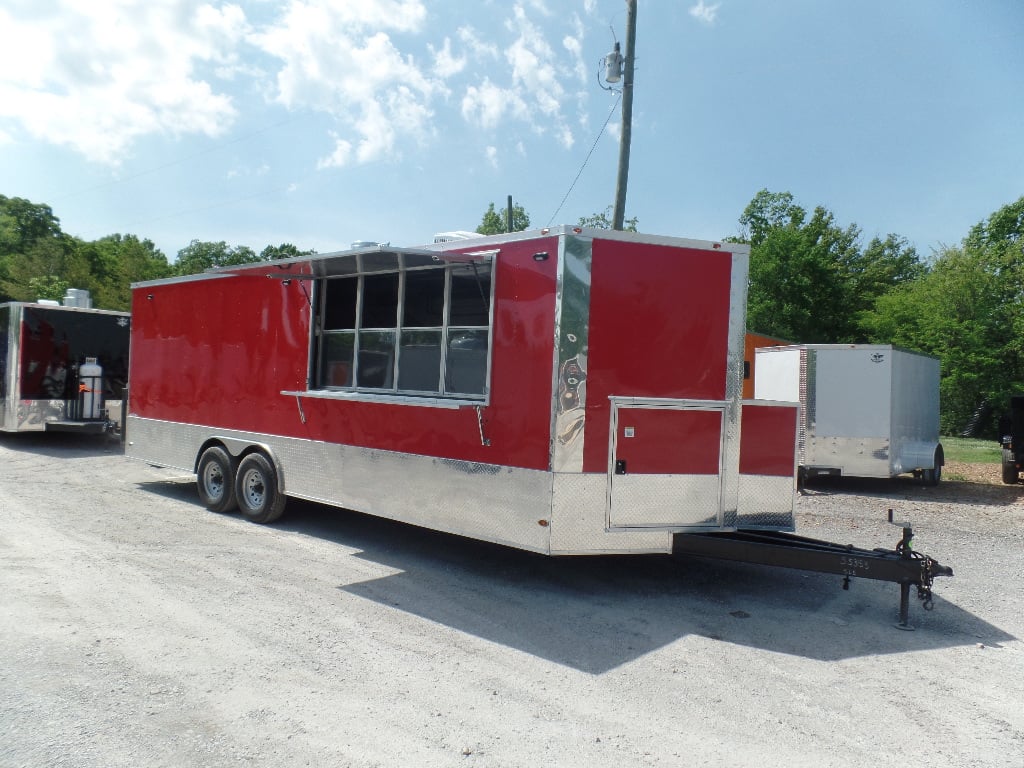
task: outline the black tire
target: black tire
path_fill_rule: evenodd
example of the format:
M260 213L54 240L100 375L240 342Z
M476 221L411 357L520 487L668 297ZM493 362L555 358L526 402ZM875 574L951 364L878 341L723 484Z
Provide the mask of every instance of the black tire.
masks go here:
M221 513L232 511L238 506L235 491L235 462L225 449L214 445L203 452L197 465L197 488L202 503L211 511Z
M1004 449L1002 460L1002 480L1004 484L1017 484L1019 480L1019 471L1013 454L1011 451Z
M937 486L941 479L942 469L942 465L936 465L935 468L922 470L922 483L927 486Z
M284 511L286 497L279 491L276 472L270 460L261 453L251 453L242 459L238 467L235 478L235 493L241 514L252 522L261 523L269 523L278 519Z

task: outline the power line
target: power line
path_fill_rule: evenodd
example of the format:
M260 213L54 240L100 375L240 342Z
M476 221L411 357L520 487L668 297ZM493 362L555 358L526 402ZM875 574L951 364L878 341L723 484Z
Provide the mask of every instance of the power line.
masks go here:
M621 98L621 92L616 92L617 96L607 117L598 133L577 174L546 226L550 226L568 198L586 166L618 105Z

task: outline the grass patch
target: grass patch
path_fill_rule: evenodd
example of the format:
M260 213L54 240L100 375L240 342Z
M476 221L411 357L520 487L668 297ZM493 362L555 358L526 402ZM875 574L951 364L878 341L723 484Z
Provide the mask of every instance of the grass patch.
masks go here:
M944 436L939 439L942 444L946 461L969 463L1001 463L1001 447L997 441L972 438L965 438L949 436Z

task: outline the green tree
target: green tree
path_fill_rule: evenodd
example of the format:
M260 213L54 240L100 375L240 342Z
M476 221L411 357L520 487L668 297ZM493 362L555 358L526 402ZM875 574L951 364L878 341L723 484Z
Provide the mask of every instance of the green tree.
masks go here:
M33 277L29 279L29 286L32 296L37 300L42 299L60 301L65 295L68 288L71 287L66 281L51 275L43 277Z
M506 226L506 215L495 210L495 205L492 201L483 216L481 223L475 230L478 234L487 235L500 234L509 231ZM514 203L512 211L512 231L524 231L530 226L530 217L522 206Z
M79 252L88 265L92 283L81 287L88 287L92 293L95 306L121 310L131 309L131 283L168 277L173 273L163 253L149 239L141 240L135 235L113 234L95 241L80 243Z
M816 208L808 221L805 209L795 204L790 193L771 193L763 189L745 210L739 221L751 246L748 295L748 327L768 335L804 343L848 341L856 334L855 314L851 310L852 291L847 266L854 258L859 230L853 225L844 229L837 225L832 214L823 207Z
M980 406L990 405L990 417L982 427L982 433L994 437L994 420L1011 395L1024 391L1024 353L1021 342L1024 332L1024 197L971 228L960 247L943 247L925 274L878 298L874 311L864 318L873 341L897 344L939 356L941 367L941 429L946 434L961 433Z
M842 227L828 209L818 205L809 216L789 192L775 193L761 189L740 216L741 236L728 239L751 244L747 326L764 334L803 343L853 342L866 340L865 316L872 311L878 298L900 284L917 279L925 269L907 240L891 233L885 240L875 237L862 252L860 248L860 229L854 224Z
M612 222L613 206L609 204L603 212L593 214L589 216L579 218L578 225L582 227L605 229L612 229L613 220ZM637 232L638 218L634 216L623 220L624 231Z
M848 265L849 276L854 282L854 292L868 304L873 305L875 299L898 285L916 280L926 272L926 267L919 257L915 249L906 239L895 234L888 234L885 240L876 237L871 240L857 259ZM869 305L863 309L870 309Z
M60 227L60 223L49 206L32 203L24 198L0 196L0 300L10 299L28 301L38 298L34 293L36 288L29 284L32 278L60 278L66 265L70 244Z
M16 197L10 198L0 194L0 254L23 252L38 241L46 239L59 239L63 235L59 221L49 206L33 203L25 199Z
M262 250L258 258L263 261L268 261L313 255L317 252L311 249L309 250L301 250L294 245L289 243L283 243L277 246L273 246L269 245Z
M192 240L189 245L179 251L177 261L174 268L175 274L180 276L199 273L211 268L259 262L261 260L252 249L245 246L228 246L225 241L211 242Z
M6 255L0 268L0 292L8 299L19 301L33 301L42 297L35 295L36 287L32 282L34 278L44 281L36 285L52 285L57 280L63 280L70 285L70 281L66 279L71 254L73 250L69 239L62 235L58 238L43 238L29 245L23 252Z

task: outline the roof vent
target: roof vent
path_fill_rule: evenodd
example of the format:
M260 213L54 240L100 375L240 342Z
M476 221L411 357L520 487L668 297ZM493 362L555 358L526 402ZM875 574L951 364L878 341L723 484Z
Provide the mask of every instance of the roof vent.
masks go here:
M433 243L441 243L476 238L481 236L479 233L466 231L451 231L434 234Z
M92 302L90 292L85 289L68 288L63 299L63 305L67 307L92 308Z

